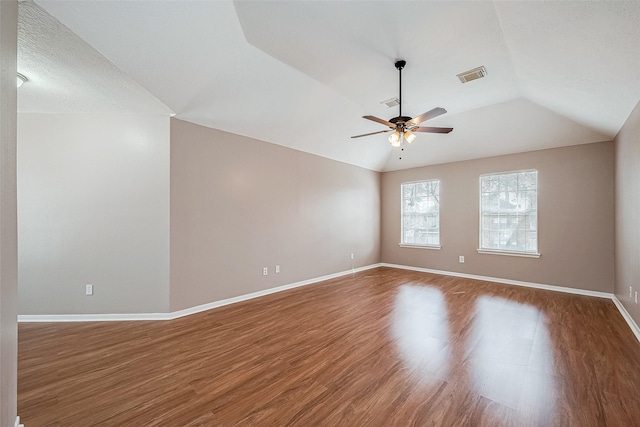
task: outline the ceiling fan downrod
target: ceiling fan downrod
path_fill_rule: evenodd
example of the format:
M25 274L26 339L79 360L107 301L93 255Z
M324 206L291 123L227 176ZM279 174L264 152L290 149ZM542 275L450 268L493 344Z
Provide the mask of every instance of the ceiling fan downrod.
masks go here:
M399 117L402 117L402 70L405 66L406 65L406 61L402 60L398 60L395 64L395 68L398 70L399 74Z

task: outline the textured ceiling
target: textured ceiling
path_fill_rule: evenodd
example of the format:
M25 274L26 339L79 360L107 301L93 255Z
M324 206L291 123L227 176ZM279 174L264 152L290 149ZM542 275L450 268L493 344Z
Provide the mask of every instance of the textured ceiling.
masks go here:
M67 28L36 25L29 31L36 40L38 31L61 32L65 37L46 36L50 53L43 80L69 68L82 68L81 79L89 82L59 107L110 104L103 91L95 90L105 86L124 93L114 98L111 105L120 106L125 94L137 99L123 104L158 109L143 89L130 90L131 78L177 114L178 118L377 170L388 170L613 139L640 97L640 1L489 2L315 1L63 1L37 0L43 8L90 45L85 68L67 62L79 43ZM397 96L397 72L392 65L397 58L408 61L403 74L403 114L415 116L440 105L450 112L427 124L455 127L449 135L419 134L417 141L402 152L390 147L384 134L353 140L348 136L385 129L381 125L359 118L366 113L387 119L397 115L397 108L388 109L379 102ZM43 85L42 99L18 95L23 109L54 108L55 99ZM455 74L484 64L488 77L462 85ZM19 47L25 58L42 49L37 43ZM119 81L103 74L106 68L127 74ZM37 72L41 53L30 59ZM21 3L21 27L33 17L23 16Z
M20 1L19 6L18 35L18 71L28 78L28 83L23 85L18 92L18 112L117 112L169 114L171 110L84 41L57 20L30 1Z

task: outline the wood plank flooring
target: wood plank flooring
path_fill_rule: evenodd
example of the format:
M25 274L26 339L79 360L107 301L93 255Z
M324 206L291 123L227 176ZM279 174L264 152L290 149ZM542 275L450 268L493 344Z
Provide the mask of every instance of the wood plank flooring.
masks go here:
M169 321L20 324L18 412L27 427L56 426L430 426L640 426L640 345L610 300L388 268L379 268Z

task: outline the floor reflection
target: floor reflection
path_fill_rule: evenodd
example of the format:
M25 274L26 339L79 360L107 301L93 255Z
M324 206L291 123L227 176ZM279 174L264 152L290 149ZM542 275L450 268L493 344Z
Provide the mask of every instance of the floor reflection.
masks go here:
M449 338L447 311L444 298L440 290L426 286L404 285L399 288L394 305L392 318L391 331L401 357L406 367L414 375L426 380L438 378L443 379L447 377L450 357L448 344Z
M428 384L444 381L458 385L446 393L452 398L465 400L468 392L483 397L488 411L496 412L496 416L509 418L526 424L531 417L544 423L554 420L559 393L556 378L553 349L545 315L536 307L502 298L485 295L476 298L471 311L455 313L454 307L460 304L446 299L444 294L438 288L422 285L403 285L399 289L394 302L391 327L391 332L400 358L412 377ZM466 298L462 295L448 294L447 298Z
M539 418L541 414L553 415L557 394L553 358L553 351L544 315L535 307L496 297L482 296L476 302L467 356L474 389L478 394L515 410L525 419L528 414L535 414Z

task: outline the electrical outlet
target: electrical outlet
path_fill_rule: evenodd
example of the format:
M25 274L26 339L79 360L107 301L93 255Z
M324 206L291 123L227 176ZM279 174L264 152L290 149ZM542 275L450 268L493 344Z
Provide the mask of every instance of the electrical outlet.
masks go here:
M464 256L459 256L459 263L464 263L465 261L465 260Z
M263 275L266 276L268 275L268 269L269 268L265 267L263 269Z
M91 284L86 284L85 287L85 293L88 297L89 296L93 295L93 285Z
M275 268L275 273L280 273L280 265L276 265Z
M353 260L354 258L354 253L351 253L350 255L350 259Z

